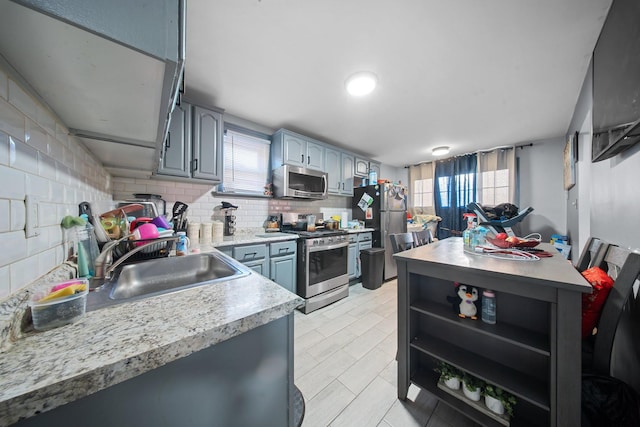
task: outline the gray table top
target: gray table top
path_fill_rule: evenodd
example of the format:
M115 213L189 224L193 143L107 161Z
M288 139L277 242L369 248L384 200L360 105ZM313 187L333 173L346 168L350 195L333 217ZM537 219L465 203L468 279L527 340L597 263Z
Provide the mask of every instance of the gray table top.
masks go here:
M571 262L567 260L549 243L542 243L537 247L555 255L535 261L525 261L495 258L481 254L464 252L462 238L452 237L435 242L431 244L408 250L394 255L397 261L427 264L440 270L456 270L465 269L480 276L492 276L521 281L524 276L528 281L542 283L547 286L568 289L585 293L591 293L592 289L590 285L573 266Z

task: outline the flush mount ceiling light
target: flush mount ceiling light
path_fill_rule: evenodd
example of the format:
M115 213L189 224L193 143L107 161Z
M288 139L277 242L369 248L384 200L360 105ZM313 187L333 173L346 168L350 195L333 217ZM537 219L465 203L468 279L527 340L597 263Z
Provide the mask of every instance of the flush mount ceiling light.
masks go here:
M445 155L449 153L450 149L448 146L438 146L440 147L433 148L432 151L432 155L436 156L440 156Z
M354 74L348 78L345 84L347 91L353 96L362 96L366 95L370 93L375 89L377 82L377 78L374 73L368 72L359 72Z

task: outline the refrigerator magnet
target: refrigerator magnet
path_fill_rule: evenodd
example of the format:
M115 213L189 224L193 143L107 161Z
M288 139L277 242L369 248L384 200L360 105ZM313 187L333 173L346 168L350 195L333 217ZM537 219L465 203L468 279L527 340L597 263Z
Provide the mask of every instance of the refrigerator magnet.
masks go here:
M369 207L369 208L366 209L365 218L366 219L368 220L373 219L373 209Z

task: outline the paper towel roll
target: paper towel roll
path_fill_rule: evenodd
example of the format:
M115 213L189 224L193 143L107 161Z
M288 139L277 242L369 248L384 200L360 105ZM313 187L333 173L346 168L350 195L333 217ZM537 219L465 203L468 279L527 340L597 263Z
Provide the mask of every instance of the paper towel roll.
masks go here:
M340 227L343 228L348 228L348 215L349 215L348 211L344 211L341 215L341 222Z
M210 245L212 240L212 223L203 223L201 224L200 233L200 238L201 244L206 245Z
M224 224L222 221L216 220L212 222L212 234L213 242L216 243L222 242L224 237Z
M187 236L189 239L192 247L196 247L199 246L200 238L200 227L201 227L200 223L194 222L189 222L187 228Z

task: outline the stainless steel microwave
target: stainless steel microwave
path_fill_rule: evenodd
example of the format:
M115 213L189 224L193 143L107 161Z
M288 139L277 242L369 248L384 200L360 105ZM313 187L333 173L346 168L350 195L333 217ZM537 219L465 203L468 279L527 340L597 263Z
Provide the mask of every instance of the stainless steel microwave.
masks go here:
M326 199L328 187L328 176L326 172L317 171L289 165L285 165L273 170L273 189L275 198L285 198L290 199L294 198L307 199Z

